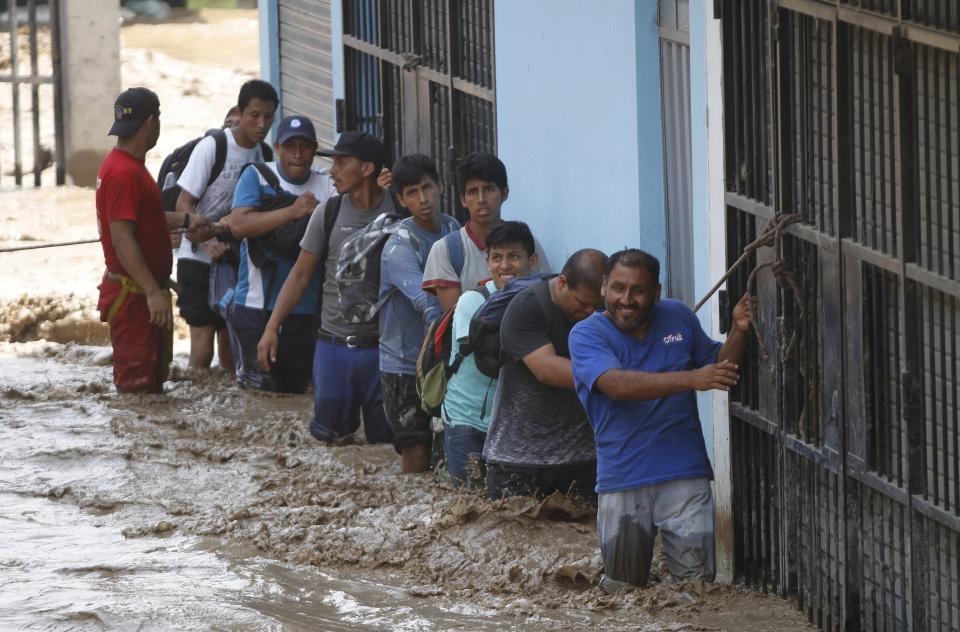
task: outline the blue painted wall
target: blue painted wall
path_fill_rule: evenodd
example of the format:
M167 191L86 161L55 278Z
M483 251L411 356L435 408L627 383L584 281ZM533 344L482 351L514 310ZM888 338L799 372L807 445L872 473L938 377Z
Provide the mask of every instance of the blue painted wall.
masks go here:
M661 128L657 3L652 0L606 0L601 11L595 2L587 0L503 0L495 4L495 35L498 153L508 169L510 195L505 207L505 217L527 221L543 244L553 267L558 269L569 254L582 247L597 247L609 253L627 246L643 248L663 259L666 247Z
M260 78L272 84L279 92L280 88L279 31L278 2L274 1L258 2L259 34ZM276 120L269 136L273 139L279 120Z

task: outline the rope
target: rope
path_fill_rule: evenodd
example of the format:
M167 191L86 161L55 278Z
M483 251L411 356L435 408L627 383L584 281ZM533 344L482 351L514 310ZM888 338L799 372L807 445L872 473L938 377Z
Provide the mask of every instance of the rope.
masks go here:
M695 305L694 312L698 311L712 296L736 271L753 254L762 246L776 249L777 257L775 261L758 264L750 273L744 291L754 295L753 290L759 271L770 266L778 283L792 289L795 299L799 302L799 289L795 276L786 268L781 237L788 226L801 221L800 214L783 214L773 218L757 238L745 246L741 255L700 301ZM755 321L757 310L754 310L751 325L757 339L760 355L765 360L768 356L768 350ZM788 354L796 347L795 335L788 346Z
M24 246L20 246L5 248L0 248L0 253L14 252L39 249L61 247L97 243L101 242L99 238L93 239L81 240ZM170 231L173 234L183 234L188 232L183 228Z
M95 239L83 240L43 244L5 248L0 249L0 253L21 251L38 249L59 247L95 243L100 243L100 238Z

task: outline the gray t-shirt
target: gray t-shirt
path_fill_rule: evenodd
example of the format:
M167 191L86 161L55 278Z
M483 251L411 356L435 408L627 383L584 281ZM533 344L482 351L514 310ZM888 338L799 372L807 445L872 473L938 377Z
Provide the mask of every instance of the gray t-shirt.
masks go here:
M382 213L396 213L392 197L385 191L382 200L375 208L368 210L360 210L352 205L349 194L343 196L340 211L330 236L330 248L327 247L324 231L326 205L312 214L300 245L303 250L318 256L325 256L326 270L323 284L321 318L321 329L328 334L344 337L352 335L367 338L377 338L379 328L377 319L367 323L355 324L345 322L340 311L335 277L337 260L343 242L352 234L365 226Z
M502 351L511 360L501 368L483 455L487 462L508 465L538 467L583 464L597 460L593 431L574 390L545 385L538 380L522 360L525 356L551 342L558 355L569 358L568 336L573 324L568 322L562 310L551 301L548 280L524 289L512 299L504 315L500 330Z

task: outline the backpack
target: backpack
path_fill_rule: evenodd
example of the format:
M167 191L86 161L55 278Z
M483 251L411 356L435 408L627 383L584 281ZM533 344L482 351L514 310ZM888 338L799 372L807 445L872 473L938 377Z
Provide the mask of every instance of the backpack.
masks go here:
M470 321L469 334L469 344L474 356L476 366L481 373L492 378L498 378L500 368L509 360L501 350L500 329L506 309L515 296L527 287L548 279L554 275L544 274L513 279L501 290L495 293L480 306ZM546 299L538 292L537 294L544 312L548 317L551 312L547 303L550 299L548 293Z
M177 183L189 160L190 156L198 143L209 135L214 137L216 147L214 164L207 182L208 187L215 181L222 171L226 160L227 147L226 130L218 128L208 130L201 136L193 139L177 148L164 159L157 176L157 183L161 190L162 196L162 206L165 211L175 211L176 203L182 189ZM261 150L264 160L269 161L273 160L273 152L268 144L261 142Z
M278 256L297 257L300 249L299 245L305 233L310 216L305 216L260 236L248 238L248 251L252 262L259 268L264 268L276 262ZM267 164L261 163L248 163L243 169L250 167L255 168L266 182L277 193L270 195L261 193L261 203L257 208L257 212L267 212L288 207L295 203L298 196L283 189L278 176Z
M295 259L299 256L300 246L311 216L305 216L263 235L247 238L248 255L251 261L256 267L269 274L266 292L267 298L272 297L278 271L277 265L279 256ZM283 189L278 176L266 163L248 163L243 169L251 167L256 169L276 194L268 195L261 193L261 203L257 208L257 212L267 212L287 207L293 204L298 196ZM324 228L325 237L328 242L340 210L342 196L335 196L327 200L325 207Z
M465 262L465 255L462 238L460 236L460 229L447 234L443 238L449 257L450 262L458 278L461 276Z
M451 309L445 314L433 320L427 329L416 364L417 392L421 401L421 409L432 417L440 417L442 404L445 397L448 381L459 369L463 361L472 351L468 342L464 341L460 346L457 355L451 364L450 357L452 346L452 322L455 309ZM483 284L474 289L480 293L488 300L491 295L489 291Z
M355 324L372 321L393 291L380 298L380 260L383 248L388 238L399 230L403 217L394 213L382 213L364 227L358 230L345 239L338 255L335 277L340 311L345 322Z

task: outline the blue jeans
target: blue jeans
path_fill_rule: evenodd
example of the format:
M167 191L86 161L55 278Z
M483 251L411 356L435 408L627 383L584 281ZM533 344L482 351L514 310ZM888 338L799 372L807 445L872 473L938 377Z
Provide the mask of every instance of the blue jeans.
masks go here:
M315 343L313 371L314 399L314 416L310 426L310 432L317 440L330 441L351 434L359 428L361 410L366 438L369 443L393 443L393 433L387 422L383 404L380 380L378 347L352 348L320 340Z
M470 454L482 454L486 433L466 425L454 425L444 424L444 445L449 472L455 485L461 486L467 484L467 473L466 469L468 460Z

